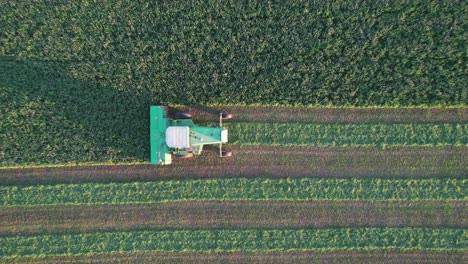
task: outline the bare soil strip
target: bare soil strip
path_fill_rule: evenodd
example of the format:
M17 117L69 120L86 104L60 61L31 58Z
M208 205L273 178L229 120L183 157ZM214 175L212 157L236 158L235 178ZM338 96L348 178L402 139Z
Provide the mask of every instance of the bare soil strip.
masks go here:
M320 123L324 124L335 123L348 123L352 124L373 123L464 123L468 122L468 108L322 108L300 107L270 106L178 106L169 108L170 115L176 112L188 112L193 114L195 120L206 121L216 121L219 117L220 112L232 113L234 116L233 121L250 122L267 122L284 123L288 122L309 123Z
M225 159L218 158L217 148L207 147L202 156L187 160L174 160L173 164L168 166L138 165L81 166L71 167L12 169L0 169L0 182L4 185L68 183L91 182L113 182L146 181L165 179L191 178L228 177L303 177L307 176L312 177L465 177L468 173L468 161L464 158L468 152L468 147L462 146L446 146L390 147L386 148L374 147L348 147L276 146L228 146L234 153L233 157Z
M468 202L461 201L457 202L389 202L343 201L294 202L249 202L184 202L149 204L107 205L56 206L17 208L3 208L0 212L0 235L62 234L101 231L159 230L166 229L252 229L348 227L376 227L380 226L397 227L468 227Z
M202 253L179 252L169 253L150 252L140 253L124 253L104 254L77 256L51 256L36 258L21 257L0 261L0 263L71 263L155 263L171 263L169 264L194 263L207 264L214 263L242 263L246 264L263 263L269 263L273 264L278 263L302 263L306 264L315 263L335 263L339 264L348 263L393 263L397 264L432 263L467 263L468 259L468 251L455 251L447 250L435 251L413 250L381 249L373 249L371 250L348 250L304 251L268 252L224 252Z

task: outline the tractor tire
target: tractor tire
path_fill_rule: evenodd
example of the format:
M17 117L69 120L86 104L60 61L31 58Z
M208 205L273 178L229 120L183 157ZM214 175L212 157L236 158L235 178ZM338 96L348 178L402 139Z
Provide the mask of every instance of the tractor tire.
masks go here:
M234 154L233 153L232 151L222 151L221 156L221 157L225 158L226 157L230 157Z
M175 158L180 159L186 159L191 158L195 155L193 153L190 153L186 154L175 154Z
M192 119L192 115L189 113L182 112L179 112L175 113L175 118L178 119Z
M222 113L221 115L223 119L231 119L233 116L233 114L227 113Z

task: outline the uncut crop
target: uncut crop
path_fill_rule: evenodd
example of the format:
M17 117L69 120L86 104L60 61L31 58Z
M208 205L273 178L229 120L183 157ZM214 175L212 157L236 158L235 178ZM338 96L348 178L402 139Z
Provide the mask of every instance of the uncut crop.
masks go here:
M71 255L91 253L129 252L142 251L187 251L191 252L208 251L261 251L324 249L345 249L378 248L427 249L463 249L468 246L465 229L452 228L324 228L326 229L272 230L181 230L87 233L71 235L49 235L0 237L0 244L9 246L0 248L0 256L7 257L13 255L17 256L60 255Z
M465 200L468 196L468 180L447 178L439 179L405 179L353 178L349 179L325 178L235 178L226 179L221 178L217 179L202 179L168 180L149 182L119 183L110 183L106 184L96 183L70 184L19 186L0 186L0 206L19 206L57 204L104 204L139 203L198 200L290 200L294 201L311 200Z
M463 1L410 0L380 1L341 0L332 2L314 1L227 2L214 0L194 2L188 1L167 2L107 0L96 3L82 0L50 2L8 1L2 5L0 16L1 34L0 55L27 61L41 61L47 74L44 79L55 80L54 66L59 65L71 79L90 84L94 89L114 92L120 102L125 102L123 95L142 95L156 102L171 102L184 104L207 103L264 103L358 105L449 105L466 103L465 44L464 21L467 4ZM40 92L41 99L60 101L61 94ZM37 84L24 90L28 96L42 84ZM86 94L83 90L78 92L76 96Z

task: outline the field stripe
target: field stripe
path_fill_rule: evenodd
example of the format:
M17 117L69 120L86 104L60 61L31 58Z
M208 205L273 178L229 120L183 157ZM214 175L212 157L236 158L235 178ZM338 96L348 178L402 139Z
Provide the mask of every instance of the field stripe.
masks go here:
M234 118L230 122L259 122L282 123L288 123L292 122L299 123L332 124L369 124L373 123L400 124L428 123L432 124L441 123L468 123L468 107L463 107L455 108L449 107L439 108L429 107L425 108L421 107L396 108L374 107L365 108L353 107L330 107L278 106L230 106L226 105L214 106L173 106L168 109L171 114L177 112L188 112L193 114L195 120L206 121L212 121L217 119L220 112L225 112L234 114Z
M462 146L439 146L373 147L368 146L346 147L283 146L250 146L228 145L228 149L234 151L234 156L228 159L220 159L218 149L211 147L206 147L202 155L193 159L185 160L173 160L173 166L133 165L79 166L47 168L9 169L0 169L0 182L4 185L17 185L93 182L108 182L149 181L161 179L169 179L219 177L304 177L308 176L323 177L421 177L463 177L468 174L468 162L465 157L468 151L468 147Z
M430 249L466 249L468 245L466 237L467 233L466 229L448 228L346 228L259 230L175 230L91 233L55 235L21 236L0 237L0 245L8 245L0 248L0 257L13 256L62 255L70 255L95 253L154 251L170 252L181 251L201 252L212 251L269 251L323 249L354 249L373 248Z
M179 201L210 200L214 201L247 200L253 201L262 200L285 200L296 201L319 200L459 200L466 200L468 195L468 179L441 178L419 179L397 179L355 178L344 179L334 178L234 178L216 179L205 179L165 180L150 182L118 183L102 184L98 183L16 186L0 186L0 206L24 206L58 204L97 204L144 203Z
M102 205L52 206L3 208L0 212L0 236L14 235L59 234L81 233L99 231L115 231L181 229L269 229L347 227L468 227L468 202L389 202L345 201L283 202L262 201L260 202L181 202L148 204Z
M433 263L437 264L444 263L466 263L468 260L468 251L440 250L373 249L361 249L359 250L308 250L304 251L264 252L212 252L208 253L202 252L173 252L169 253L163 252L111 253L113 254L99 254L72 256L51 256L29 257L16 257L5 259L0 259L0 263L9 263L13 262L18 263L89 263L93 262L100 263L153 263L184 264L188 263L199 264L210 264L214 263L235 264L233 263L254 264L266 263L275 264L294 263L299 264L322 263L329 264L360 263L387 263L404 264Z
M241 144L310 145L335 146L348 146L363 145L380 146L389 145L393 146L408 145L468 145L468 124L361 124L357 125L351 124L312 124L290 123L286 124L270 123L233 123L225 125L229 130L229 142L232 144Z

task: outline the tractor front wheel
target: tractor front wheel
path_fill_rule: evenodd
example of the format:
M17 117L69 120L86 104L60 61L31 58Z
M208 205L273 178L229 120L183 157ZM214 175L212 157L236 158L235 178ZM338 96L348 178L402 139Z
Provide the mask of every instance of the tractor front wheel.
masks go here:
M221 157L225 158L226 157L230 157L234 154L233 153L232 151L222 151L221 156Z
M189 153L185 154L175 154L175 157L178 159L186 159L191 158L195 155L192 153Z
M191 119L192 117L193 116L189 113L182 112L178 112L176 113L175 114L175 118L178 119Z
M222 113L221 116L223 119L231 119L233 116L233 114L227 113Z

